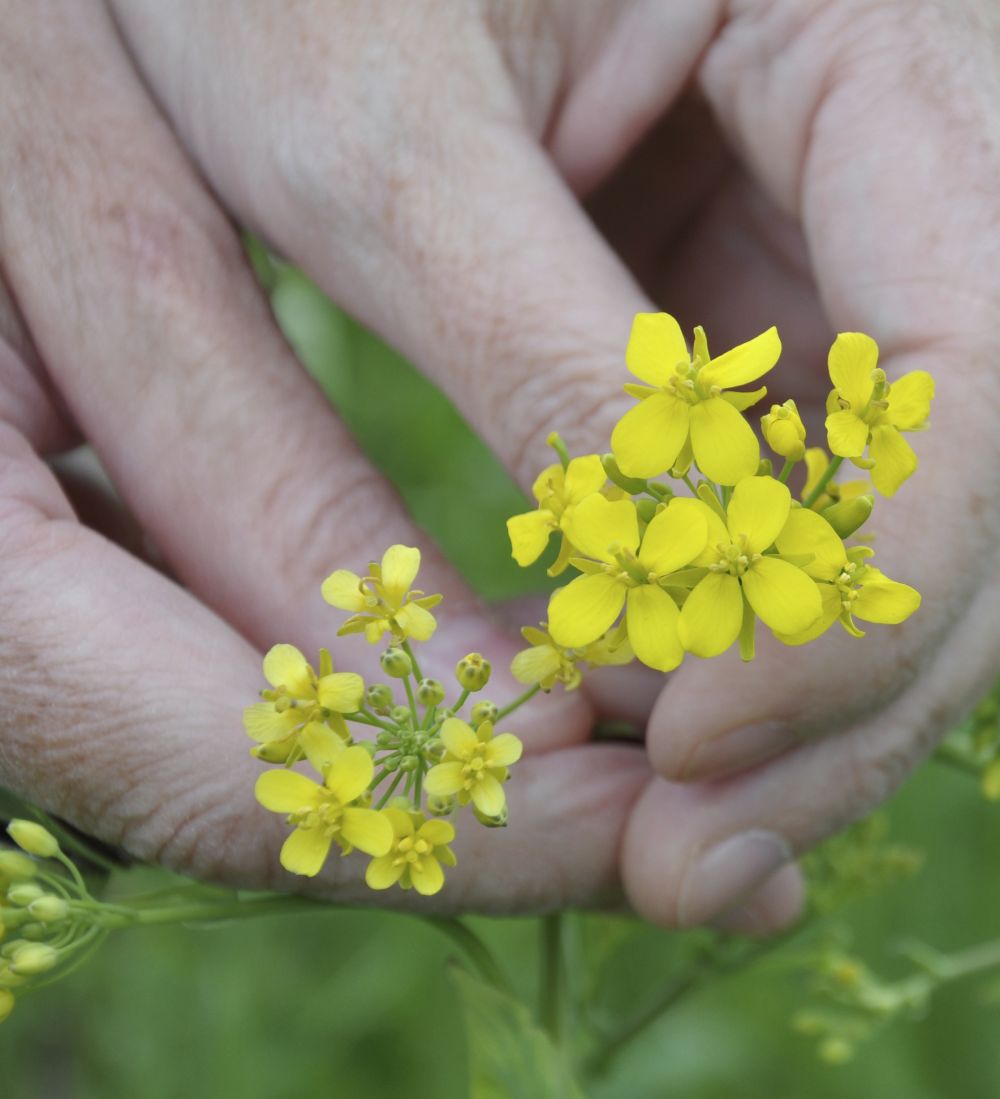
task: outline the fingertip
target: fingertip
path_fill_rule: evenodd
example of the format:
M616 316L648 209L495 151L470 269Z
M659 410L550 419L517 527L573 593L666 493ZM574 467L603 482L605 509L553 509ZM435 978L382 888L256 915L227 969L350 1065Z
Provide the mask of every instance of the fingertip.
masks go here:
M764 938L788 929L796 923L801 916L806 898L805 879L799 867L793 863L781 868L747 899L724 913L714 921L714 926L719 930L732 934Z

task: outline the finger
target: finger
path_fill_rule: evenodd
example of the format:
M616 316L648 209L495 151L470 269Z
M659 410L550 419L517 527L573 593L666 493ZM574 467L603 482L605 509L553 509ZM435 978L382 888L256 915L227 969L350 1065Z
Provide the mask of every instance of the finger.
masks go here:
M860 720L839 736L806 744L739 776L714 783L680 787L656 778L647 786L629 823L623 849L623 877L627 896L641 914L655 922L676 926L697 925L732 910L796 856L885 800L929 748L941 730L971 705L996 673L990 653L972 654L964 644L941 647L919 679L891 705L873 717ZM968 637L980 637L1000 608L1000 587L995 582L969 610L961 629Z
M800 916L805 902L806 888L802 873L795 864L787 864L777 871L753 893L714 921L715 927L726 932L754 937L763 937L788 929Z
M53 4L59 18L15 21L5 38L3 74L9 94L2 124L24 155L0 168L5 184L4 259L7 273L46 362L124 499L182 581L262 648L283 639L310 649L328 642L340 623L319 598L319 582L336 566L360 568L392 543L424 544L423 589L448 592L443 628L429 650L428 670L445 678L464 651L484 650L497 667L495 690L501 697L520 691L505 671L517 646L480 613L477 601L406 517L392 489L373 471L316 387L293 361L244 262L236 236L189 166L133 72L101 4ZM590 723L581 699L550 696L535 707L541 744L582 737ZM17 105L32 90L30 65L46 71L45 94ZM121 157L121 133L129 134L129 157ZM58 171L47 162L60 149Z

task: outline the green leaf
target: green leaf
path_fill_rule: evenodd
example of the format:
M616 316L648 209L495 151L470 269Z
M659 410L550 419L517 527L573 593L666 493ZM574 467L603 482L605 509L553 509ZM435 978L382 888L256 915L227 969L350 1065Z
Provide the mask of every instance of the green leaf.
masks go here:
M458 995L469 1046L470 1099L583 1099L583 1091L574 1080L562 1057L549 1038L534 1022L524 1004L486 984L455 965L449 974Z

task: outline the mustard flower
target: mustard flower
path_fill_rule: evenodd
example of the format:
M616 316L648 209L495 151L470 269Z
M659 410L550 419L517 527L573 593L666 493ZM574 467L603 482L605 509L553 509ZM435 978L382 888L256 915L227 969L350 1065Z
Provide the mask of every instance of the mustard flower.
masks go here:
M912 371L890 385L884 372L877 367L878 349L876 341L861 333L840 333L829 352L829 374L835 388L828 399L826 426L831 451L842 458L860 459L868 446L872 481L881 495L892 496L917 467L917 457L900 432L918 431L925 427L934 393L934 379L926 371Z
M624 607L627 635L635 656L645 664L662 671L670 671L681 663L684 653L677 633L678 605L662 585L675 572L692 562L705 548L708 532L700 500L674 499L648 523L641 541L636 506L630 499L611 501L595 495L577 506L570 523L569 539L589 560L575 561L584 573L553 594L549 606L549 627L553 640L563 648L581 649L607 634Z
M290 770L276 769L265 772L257 780L255 794L261 805L270 811L287 814L288 822L296 827L281 848L280 861L287 871L306 876L315 876L322 867L335 841L347 855L354 847L375 857L387 854L393 842L393 831L390 823L382 813L367 807L368 791L374 772L372 757L364 747L347 747L327 766L323 784L319 785L300 773Z
M677 321L667 313L636 315L626 354L627 369L648 386L626 386L626 391L641 399L616 425L610 442L621 472L632 477L655 477L674 467L688 447L703 474L719 484L730 485L757 472L760 455L759 443L753 431L740 412L761 398L767 390L727 392L730 388L752 382L767 373L777 362L782 347L775 327L712 360L703 329L696 329L692 359Z
M436 797L456 796L460 805L470 802L486 817L499 817L507 806L502 784L508 776L508 768L520 758L523 747L520 739L508 732L494 736L492 722L482 722L475 731L459 718L447 718L441 727L440 736L446 750L443 761L429 770L424 781L424 788L429 795Z
M806 431L794 401L790 399L781 404L773 404L769 413L764 415L761 420L762 432L768 444L775 453L793 462L801 461L805 454Z
M530 566L544 551L552 532L562 531L560 550L556 561L548 571L553 577L565 570L572 549L565 534L567 521L576 505L589 496L600 491L606 482L606 475L599 455L589 455L572 459L565 469L558 463L547 467L536 479L532 491L539 505L535 511L516 515L507 520L507 528L515 561L522 567Z
M420 641L428 640L436 628L436 620L429 610L442 600L440 595L424 596L422 592L411 589L420 566L421 557L419 549L396 544L390 547L383 556L381 563L371 562L365 578L345 569L336 570L322 584L322 595L326 602L339 609L353 612L338 634L364 632L368 642L377 643L385 632L389 632L400 641L410 638Z
M322 649L319 676L299 650L290 644L278 644L269 650L263 661L263 674L272 689L262 692L264 700L244 709L243 719L246 732L260 746L253 751L272 762L283 762L298 746L298 734L309 722L326 721L345 741L350 737L341 714L357 712L362 702L365 686L360 674L334 672L328 651Z
M443 866L456 866L456 858L448 845L454 841L456 829L449 823L439 819L428 820L422 812L413 812L391 807L381 811L392 827L393 839L390 849L386 854L372 860L366 871L366 884L374 890L386 889L398 883L404 889L415 888L418 893L429 896L440 891L444 883Z
M551 690L556 682L561 682L566 690L576 690L582 679L581 666L625 665L635 656L627 639L618 636L618 631L612 631L580 649L567 648L557 644L543 624L543 628L524 627L521 634L531 646L517 653L511 662L511 672L517 681L526 685L537 684L545 691Z
M709 505L696 501L705 510L708 527L708 547L693 563L709 570L695 585L680 611L679 632L684 647L701 658L722 654L738 638L745 614L745 603L771 629L790 634L807 628L818 619L823 608L814 579L794 563L767 553L788 521L792 498L786 486L772 477L753 477L740 481L734 489L723 519Z
M794 509L775 542L780 553L792 556L809 554L812 559L802 567L815 581L821 598L822 609L819 618L807 628L797 631L775 631L779 640L789 645L803 644L818 637L839 619L845 630L854 636L865 636L854 622L854 617L877 624L898 624L914 613L920 605L921 595L912 587L890 579L866 560L873 552L869 547L845 548L843 542L822 516L810 510Z

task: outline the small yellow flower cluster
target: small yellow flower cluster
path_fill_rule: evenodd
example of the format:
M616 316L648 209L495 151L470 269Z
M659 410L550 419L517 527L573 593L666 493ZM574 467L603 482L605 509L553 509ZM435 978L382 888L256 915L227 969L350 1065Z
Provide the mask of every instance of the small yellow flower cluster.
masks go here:
M77 871L62 852L57 839L46 829L33 821L13 820L6 830L19 849L0 845L0 1023L14 1010L16 998L30 991L42 978L47 984L60 969L66 969L103 935L96 910ZM65 867L71 870L70 878L61 873Z
M292 829L281 849L280 862L289 872L311 877L319 873L335 844L345 856L356 849L371 857L364 879L376 891L396 886L432 896L444 886L444 868L454 866L455 827L444 818L470 802L479 821L493 827L507 823L507 802L503 786L523 747L512 733L494 733L496 722L521 705L537 687L502 709L483 699L471 707L468 723L459 716L469 696L489 684L491 666L479 653L468 653L455 667L459 696L449 707L442 683L424 677L410 642L429 639L437 627L431 610L441 599L412 589L421 562L418 549L395 544L363 576L337 569L323 584L322 595L332 606L352 613L340 634L363 632L371 644L390 634L390 643L379 659L386 677L400 681L406 699L398 703L389 682L366 685L359 674L335 671L329 653L321 649L318 673L294 645L277 644L264 656L263 671L269 686L244 712L244 728L255 744L252 754L264 762L282 765L264 772L256 782L256 798L264 808L283 815ZM304 761L320 777L318 782L292 767Z
M551 437L562 464L547 468L533 486L538 509L507 521L514 560L526 566L542 555L551 532L561 535L553 576L572 566L580 574L552 595L543 629L523 631L531 646L514 657L513 674L548 691L558 681L571 690L580 682L581 666L627 662L633 655L649 667L670 672L690 653L705 658L721 654L738 641L743 659L753 659L756 621L762 621L784 644L797 645L817 638L837 620L853 636L863 636L855 621L898 624L917 609L921 598L913 588L889 579L870 562L871 547L844 544L872 514L874 498L865 482L836 483L833 478L845 458L870 473L876 491L891 497L916 467L916 456L900 434L926 427L934 381L923 371L912 372L891 384L877 364L877 347L870 337L855 333L839 334L830 352L827 430L829 450L806 447L806 430L794 401L774 404L760 422L765 441L783 462L776 476L743 412L766 395L766 387L746 392L735 387L758 381L775 366L782 348L775 328L713 359L703 329L696 329L691 352L675 319L664 313L637 315L625 357L629 370L645 384L624 386L639 401L613 428L611 454L570 458L559 438ZM807 474L800 500L795 500L787 484L798 462L804 462Z

